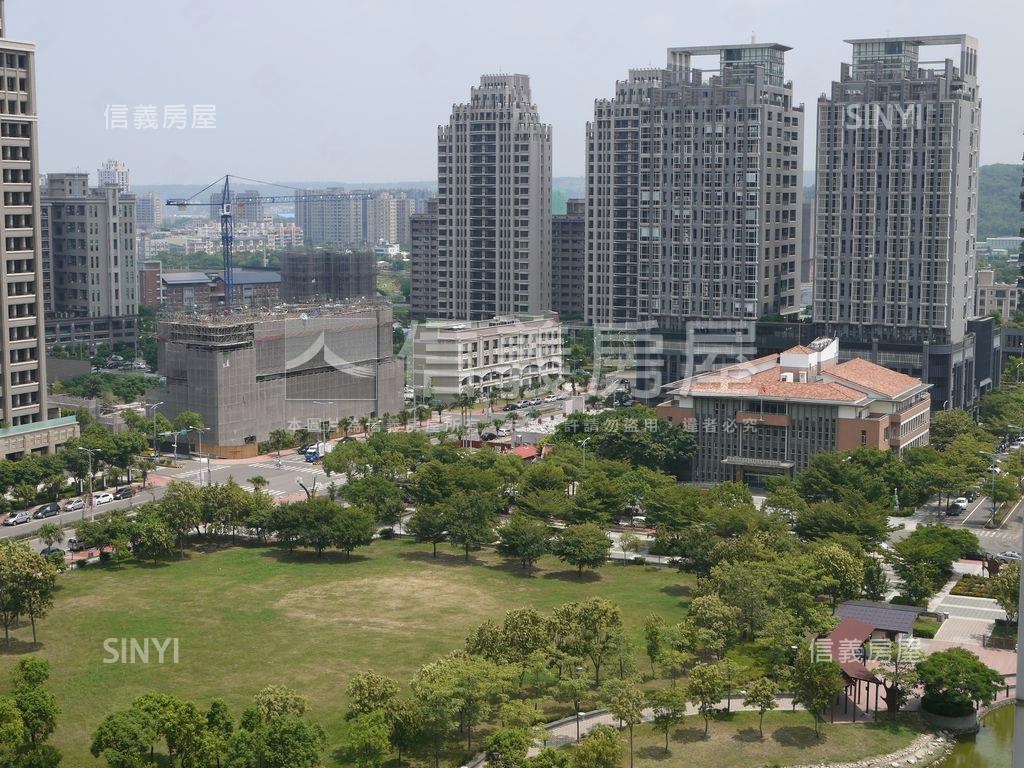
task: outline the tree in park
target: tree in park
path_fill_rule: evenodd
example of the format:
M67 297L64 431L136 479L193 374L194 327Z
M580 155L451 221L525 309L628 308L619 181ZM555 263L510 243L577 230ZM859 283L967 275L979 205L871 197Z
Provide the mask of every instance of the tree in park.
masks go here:
M653 711L653 724L658 730L662 731L665 737L665 755L669 754L669 733L672 727L682 722L685 712L687 703L685 693L681 688L673 688L650 691L647 695L647 704Z
M369 671L355 674L350 681L345 693L350 703L345 718L350 719L377 711L390 711L397 703L400 691L399 684L391 678Z
M642 540L635 534L627 532L622 534L619 539L619 546L623 554L622 561L624 566L628 561L628 556L631 552L635 554L640 552L642 548Z
M615 729L609 726L597 725L587 735L573 750L570 757L570 768L619 768L621 757L621 744L618 734Z
M498 529L499 541L496 549L502 556L519 561L524 570L532 570L536 562L551 549L551 533L547 525L541 521L517 512L512 515L510 522Z
M578 574L582 576L584 568L597 569L606 562L612 543L605 530L600 526L593 523L582 523L566 527L558 534L552 551L560 559L578 569Z
M303 719L307 706L305 698L283 686L269 686L255 695L253 706L243 713L240 727L232 733L227 746L225 764L236 768L315 768L320 765L326 737L322 728L317 724L308 722Z
M883 601L889 589L888 578L878 558L869 556L864 559L864 575L862 589L862 594L865 599L875 601Z
M6 644L10 644L10 628L16 625L20 616L28 615L32 625L33 643L37 642L36 619L45 615L53 603L56 584L57 569L48 559L30 549L26 543L7 540L0 541L0 621L4 626Z
M528 751L532 744L532 740L528 730L515 728L506 728L495 731L485 742L484 747L487 765L496 768L521 768L525 764Z
M147 727L147 723L135 710L119 710L107 715L93 733L90 748L91 754L95 757L104 759L110 768L142 768L146 764L154 736Z
M379 768L391 750L390 729L387 717L383 711L378 710L361 714L355 717L349 729L344 749L346 763L361 768Z
M815 734L820 737L820 724L825 712L842 692L844 688L844 679L838 663L832 660L823 660L815 659L811 648L807 648L798 655L793 676L794 702L803 706L813 715L815 727Z
M167 486L166 491L159 503L161 513L167 526L176 538L179 546L179 554L183 556L184 545L191 531L198 530L202 517L202 499L200 489L196 486L190 483L178 481L170 481Z
M410 518L406 526L418 542L432 544L433 552L433 557L437 558L437 545L448 539L448 531L449 519L446 508L439 504L423 504L418 506Z
M351 504L371 511L376 519L381 525L394 526L400 521L405 510L401 488L394 482L378 475L372 475L348 481L342 488L342 495Z
M234 730L234 725L227 704L223 699L215 698L211 702L206 714L206 729L207 740L211 749L219 756L224 752Z
M738 633L739 610L728 604L716 594L696 596L691 603L691 608L684 625L691 632L690 645L695 651L701 651L700 655L721 658L729 644L734 640Z
M989 594L1006 613L1008 622L1018 621L1020 572L1021 566L1020 560L1002 567L997 574L989 580L988 587Z
M839 544L831 543L819 546L814 552L814 561L820 573L823 590L829 599L833 614L839 602L855 598L861 594L864 581L864 568L861 558L852 554Z
M603 472L596 471L587 475L580 483L573 498L569 518L574 523L589 523L601 525L607 525L613 522L622 511L625 505L625 495L620 484Z
M453 684L445 670L437 661L419 668L410 684L416 709L419 714L418 729L425 745L429 747L436 768L440 767L440 757L446 740L451 732L460 722L460 703L453 694Z
M744 702L745 707L755 708L759 714L759 729L760 737L764 738L763 721L765 712L777 708L778 704L776 697L779 690L777 684L766 676L752 681L748 686Z
M302 501L293 502L289 505L297 520L299 543L315 550L318 558L322 557L323 551L334 543L341 506L326 497L312 497Z
M0 696L0 765L15 765L17 751L24 744L26 737L25 727L21 715L13 698L6 696Z
M378 529L374 516L368 511L358 507L340 507L336 514L332 542L336 547L346 553L346 558L350 559L352 551L358 547L370 545Z
M937 715L956 717L969 714L980 704L985 705L990 704L1003 683L1002 675L985 664L973 653L967 649L955 647L931 655L917 664L916 670L924 689L922 708Z
M637 683L631 680L622 680L613 678L604 683L602 687L602 697L608 710L613 716L627 727L629 732L629 748L630 764L632 768L634 755L633 740L634 727L642 722L646 701L644 692Z
M711 718L717 705L721 700L724 694L724 683L719 666L712 664L702 664L696 664L691 671L686 690L690 701L695 705L705 721L705 728L704 735L707 736Z
M472 492L458 492L446 503L448 522L448 538L452 546L462 548L467 561L472 550L490 543L494 540L494 530L497 520L497 515L501 505L500 499L496 493L489 491L476 491Z
M31 656L20 659L10 673L13 700L20 713L26 736L25 750L38 755L50 752L45 743L54 730L60 710L54 695L44 687L50 673L49 663L41 658ZM52 763L38 763L48 765Z
M403 756L417 751L424 746L427 734L424 729L424 718L422 710L416 701L405 699L397 701L391 709L390 718L391 729L390 738L392 746L396 750L399 766L403 765Z
M564 520L568 515L572 502L563 489L538 488L530 490L521 491L517 494L515 504L517 510L528 516L542 520Z
M645 648L650 663L652 678L656 673L655 665L660 656L665 644L664 639L667 623L660 614L650 614L644 619L643 629Z
M623 625L620 609L614 604L603 598L592 598L584 601L564 604L555 609L552 618L554 627L556 648L568 656L585 657L589 659L595 671L595 686L601 686L601 670L604 663L622 643Z
M574 674L558 679L553 692L553 696L556 701L572 704L574 714L576 718L576 741L580 741L580 728L579 717L582 710L582 703L584 698L590 690L589 681Z
M920 656L912 640L898 640L881 646L872 643L871 658L879 664L875 669L876 674L882 681L882 697L891 718L895 719L898 712L907 702L911 693L917 685L919 680L915 665Z

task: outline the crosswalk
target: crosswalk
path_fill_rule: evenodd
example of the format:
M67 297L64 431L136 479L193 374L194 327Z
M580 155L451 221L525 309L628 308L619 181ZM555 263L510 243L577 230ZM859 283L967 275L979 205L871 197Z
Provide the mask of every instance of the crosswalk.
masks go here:
M248 464L250 468L265 470L274 470L285 469L289 471L302 473L312 475L324 475L325 473L320 465L311 463L289 463L279 467L276 462L260 462Z
M198 480L208 476L209 471L213 471L214 472L224 468L215 465L209 468L205 467L198 469L185 471L172 474L171 477L175 479L186 480L194 479Z
M288 494L286 491L264 488L263 492L268 494L273 498L278 499L286 497ZM247 484L241 484L240 487L247 492L254 492L255 488L251 485Z

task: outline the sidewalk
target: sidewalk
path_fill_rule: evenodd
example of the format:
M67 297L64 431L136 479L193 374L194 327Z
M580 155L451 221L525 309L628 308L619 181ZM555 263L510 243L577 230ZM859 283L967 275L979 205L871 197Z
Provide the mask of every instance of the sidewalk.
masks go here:
M842 702L834 707L834 723L868 722L873 720L873 703L867 701L867 694L863 693L860 706L856 705L850 699L845 712ZM576 741L577 724L575 717L571 716L545 725L548 734L546 746L560 747ZM619 722L605 710L596 710L591 712L580 714L579 731L581 738L599 725L619 727ZM781 695L776 698L779 711L797 710L804 711L803 706L794 707L792 695ZM731 712L758 712L757 708L744 706L742 695L737 694L731 697ZM697 706L688 703L684 716L701 716ZM654 719L654 709L645 709L643 713L643 723L651 723ZM540 746L536 746L530 752L531 757L540 751ZM719 703L719 710L725 710L725 701ZM826 714L826 720L832 722L831 714ZM871 709L865 709L863 704L872 704Z

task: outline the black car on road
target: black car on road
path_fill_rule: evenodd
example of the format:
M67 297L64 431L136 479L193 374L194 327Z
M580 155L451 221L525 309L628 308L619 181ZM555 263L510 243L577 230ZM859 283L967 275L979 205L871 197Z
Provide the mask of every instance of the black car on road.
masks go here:
M38 507L35 511L32 516L35 519L40 519L58 515L62 510L60 504L57 502L49 502Z
M134 488L130 486L127 486L116 490L113 494L114 500L126 499L134 496L136 492Z

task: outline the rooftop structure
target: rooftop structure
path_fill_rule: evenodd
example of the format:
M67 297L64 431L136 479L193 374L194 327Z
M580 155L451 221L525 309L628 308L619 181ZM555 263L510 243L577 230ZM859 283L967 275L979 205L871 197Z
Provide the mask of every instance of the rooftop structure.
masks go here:
M820 338L804 346L694 376L673 385L669 399L658 408L661 415L695 432L699 448L693 464L693 480L709 483L734 480L760 485L769 474L790 474L808 465L816 452L852 450L864 446L901 452L910 446L927 444L929 431L929 384L859 358L839 363L839 343L834 339Z

